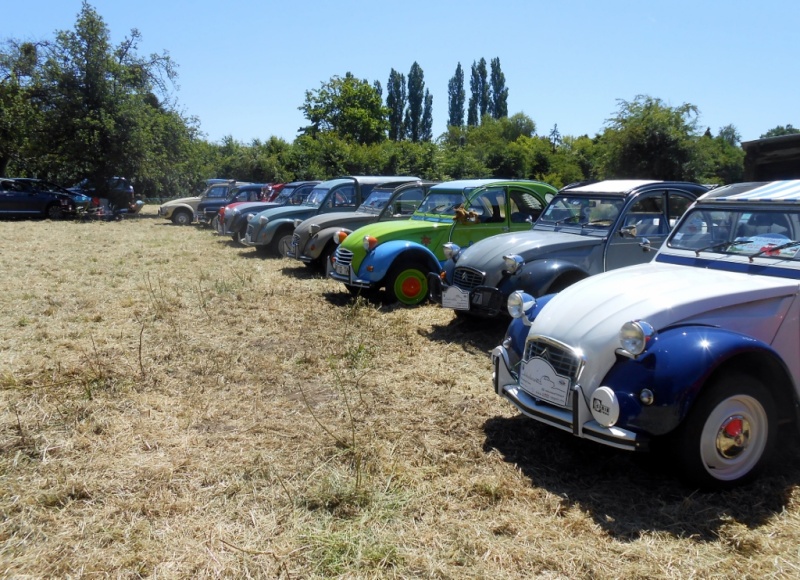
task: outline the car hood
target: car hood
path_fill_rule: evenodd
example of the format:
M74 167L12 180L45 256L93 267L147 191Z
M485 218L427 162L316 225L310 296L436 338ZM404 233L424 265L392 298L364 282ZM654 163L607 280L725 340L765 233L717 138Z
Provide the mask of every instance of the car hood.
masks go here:
M174 205L178 205L183 204L190 202L197 202L199 203L202 198L198 196L190 196L192 197L177 198L179 199L172 200L161 205L166 207Z
M304 219L313 215L317 212L319 208L313 206L299 205L294 206L278 206L266 209L258 213L258 217L265 216L271 221L282 219L295 219L299 218Z
M345 239L343 245L352 251L355 248L361 248L363 238L368 235L376 238L379 244L393 240L404 240L422 243L434 251L437 244L432 238L447 234L450 230L453 222L439 221L430 221L414 219L407 220L378 222L367 225L358 229ZM422 238L430 238L425 240Z
M236 210L237 212L242 213L259 212L276 207L279 207L279 204L272 202L255 201L253 202L236 202L232 203L227 206Z
M503 255L518 254L527 262L555 252L583 247L589 248L603 243L603 238L557 232L532 230L528 231L505 233L492 236L463 249L458 258L457 267L471 267L482 271L493 264L503 265Z
M317 224L323 229L336 227L350 229L355 229L367 224L377 221L378 215L364 212L339 212L335 213L320 214L306 220L296 228L295 233L305 233L312 224Z
M633 320L642 320L649 323L658 331L672 325L695 324L726 328L771 343L787 311L798 291L798 281L785 278L761 276L652 262L620 269L597 275L572 285L554 297L532 323L530 333L552 337L585 353L588 359L580 382L590 390L595 389L615 361L615 349L619 347L618 334L623 323Z

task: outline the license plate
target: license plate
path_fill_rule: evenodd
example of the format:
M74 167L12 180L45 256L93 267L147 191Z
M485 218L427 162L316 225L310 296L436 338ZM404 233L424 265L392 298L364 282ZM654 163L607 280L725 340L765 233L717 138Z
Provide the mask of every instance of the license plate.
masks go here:
M349 276L349 265L336 263L335 265L334 263L334 269L337 274L344 276Z
M557 374L551 364L542 358L535 357L522 364L520 375L520 387L529 394L544 401L563 407L567 406L570 387L570 378Z
M469 310L469 292L463 290L454 286L450 286L445 289L442 294L442 307L460 310Z

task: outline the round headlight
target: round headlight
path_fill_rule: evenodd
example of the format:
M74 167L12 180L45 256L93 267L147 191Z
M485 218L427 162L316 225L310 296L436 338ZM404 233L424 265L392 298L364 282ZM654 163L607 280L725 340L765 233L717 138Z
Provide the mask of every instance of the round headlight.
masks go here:
M536 303L534 297L520 291L514 291L509 297L507 301L507 308L509 315L513 318L522 318L530 309L534 307Z
M341 231L337 231L333 238L335 243L340 244L345 240L348 235L348 233L344 231L340 230Z
M294 221L293 219L293 224L295 228L297 228L303 220L299 219L295 219Z
M443 253L446 259L454 259L460 251L461 249L456 243L448 242L443 245Z
M647 343L652 337L654 333L653 327L645 321L629 321L624 324L620 330L619 335L620 346L625 351L635 356L639 355L645 350Z
M260 216L258 221L262 226L267 224L269 222L269 218L266 216Z
M321 229L321 225L314 223L313 223L309 226L309 230L312 235L313 235L317 234Z
M366 235L363 239L363 246L366 251L370 251L374 249L377 245L378 241L375 237Z
M518 255L513 254L503 256L503 260L505 265L505 269L507 272L512 274L516 272L524 265L524 261L522 257Z

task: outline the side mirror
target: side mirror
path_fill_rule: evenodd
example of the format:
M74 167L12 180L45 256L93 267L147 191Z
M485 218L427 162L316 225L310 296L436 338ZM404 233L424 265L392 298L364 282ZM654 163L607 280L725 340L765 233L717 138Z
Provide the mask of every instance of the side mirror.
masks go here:
M653 250L650 240L644 237L642 241L639 245L642 249L643 252L649 252Z

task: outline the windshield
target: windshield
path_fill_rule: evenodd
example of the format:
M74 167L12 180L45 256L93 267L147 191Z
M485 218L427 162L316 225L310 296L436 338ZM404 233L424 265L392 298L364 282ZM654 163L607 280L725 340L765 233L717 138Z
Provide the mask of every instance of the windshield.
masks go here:
M460 191L446 191L438 192L431 191L418 208L414 215L424 214L429 215L454 216L456 208L466 203L465 194Z
M392 195L392 190L373 190L367 199L360 205L356 211L366 213L377 215L386 206Z
M539 218L537 224L558 226L562 225L605 228L610 227L616 221L625 201L621 198L614 198L586 195L579 196L566 194L556 196L550 203Z
M287 203L287 200L291 198L293 194L296 189L296 186L285 186L280 192L278 196L274 200L274 202L282 205Z
M328 194L329 190L328 188L314 188L311 192L306 200L303 205L307 205L315 207L321 206L324 202Z
M712 209L699 207L694 209L681 220L674 234L667 243L670 248L694 250L696 255L705 252L732 255L744 255L752 258L759 257L795 260L799 259L800 243L797 232L800 225L800 210L782 211L767 207L751 208Z

